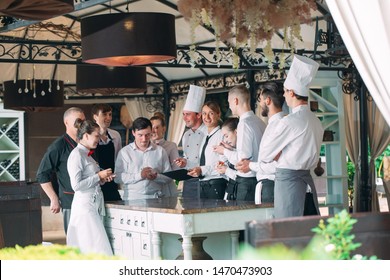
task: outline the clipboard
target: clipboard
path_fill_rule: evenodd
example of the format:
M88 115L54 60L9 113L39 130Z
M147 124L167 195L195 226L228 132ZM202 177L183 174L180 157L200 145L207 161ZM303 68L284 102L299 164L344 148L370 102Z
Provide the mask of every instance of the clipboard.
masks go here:
M192 179L196 178L188 175L187 176L188 170L184 169L179 169L177 170L172 171L161 173L161 174L171 178L175 180L182 181L190 179Z

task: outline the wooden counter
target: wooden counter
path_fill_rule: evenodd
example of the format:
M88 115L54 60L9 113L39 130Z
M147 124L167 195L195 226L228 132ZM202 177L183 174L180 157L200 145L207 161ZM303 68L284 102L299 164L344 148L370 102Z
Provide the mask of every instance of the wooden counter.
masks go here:
M180 235L183 239L182 246L185 259L192 259L192 236L216 235L215 238L221 240L221 233L229 236L229 243L211 244L216 248L204 248L215 258L220 258L217 250L230 249L229 258L234 259L238 246L238 231L245 229L246 222L253 220L263 220L272 218L273 212L273 204L267 204L257 205L253 202L241 201L230 201L207 199L158 198L152 199L134 200L106 203L107 214L105 220L105 225L114 250L127 257L137 259L150 258L155 259L168 258L167 250L169 246L167 242L163 242L164 233ZM126 237L133 239L126 241Z

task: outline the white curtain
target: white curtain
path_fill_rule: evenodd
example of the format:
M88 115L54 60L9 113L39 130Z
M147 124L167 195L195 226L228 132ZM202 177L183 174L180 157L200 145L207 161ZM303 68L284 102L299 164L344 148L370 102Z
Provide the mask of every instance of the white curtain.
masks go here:
M390 124L390 67L389 69L390 61L390 1L386 0L326 0L328 7L346 46L365 84L387 123Z
M186 98L184 96L180 96L178 100L175 103L176 107L174 111L171 111L171 115L170 116L168 132L167 136L167 140L175 142L178 145L184 132L185 126L184 121L182 116L182 112L184 107Z
M149 119L153 116L153 112L148 112L146 108L146 103L144 102L145 98L140 98L136 97L138 98L133 98L129 99L125 98L125 104L130 116L132 120L134 120L139 117L144 117Z

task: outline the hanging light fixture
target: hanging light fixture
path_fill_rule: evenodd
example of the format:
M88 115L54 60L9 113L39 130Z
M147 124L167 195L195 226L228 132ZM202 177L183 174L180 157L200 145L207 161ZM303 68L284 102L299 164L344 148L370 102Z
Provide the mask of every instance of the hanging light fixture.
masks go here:
M173 14L159 13L144 13L123 13L99 15L85 18L81 20L81 41L83 62L111 66L120 66L143 65L166 60L174 59L176 55L175 18Z
M146 67L109 67L97 65L77 65L76 70L76 88L78 92L95 94L98 93L106 95L133 93L144 93L146 90Z
M9 16L27 20L44 20L48 19L74 11L74 0L44 0L46 1L38 0L0 0L0 15L3 14Z
M4 109L11 109L27 111L41 111L53 109L59 107L63 107L64 103L64 82L59 80L30 79L22 80L18 80L4 81L4 93L3 97L4 103Z

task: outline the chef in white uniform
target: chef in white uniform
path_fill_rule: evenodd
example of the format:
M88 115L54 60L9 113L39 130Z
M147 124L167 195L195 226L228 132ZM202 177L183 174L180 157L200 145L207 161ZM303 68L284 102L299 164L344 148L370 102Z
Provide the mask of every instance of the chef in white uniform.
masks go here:
M203 140L207 134L207 129L202 120L202 109L206 94L206 89L195 85L190 85L190 89L188 93L185 105L183 109L183 119L188 129L183 135L182 140L183 154L184 158L179 158L174 161L176 165L181 168L191 169L200 165L200 160L199 156L200 152L200 148ZM199 179L196 178L188 180L184 181L183 186L183 190L182 197L200 197L199 188Z
M264 139L261 149L262 161L267 162L272 162L275 158L281 152L280 156L277 161L275 181L275 196L274 200L275 214L275 218L280 218L298 216L303 216L304 214L306 192L311 192L313 197L315 207L318 215L318 201L316 191L313 180L310 174L310 169L315 167L318 161L323 134L323 129L320 121L308 107L308 102L309 86L316 74L319 67L319 64L309 58L295 55L287 77L284 83L284 95L287 104L291 109L291 113L287 116L280 120L270 136Z

